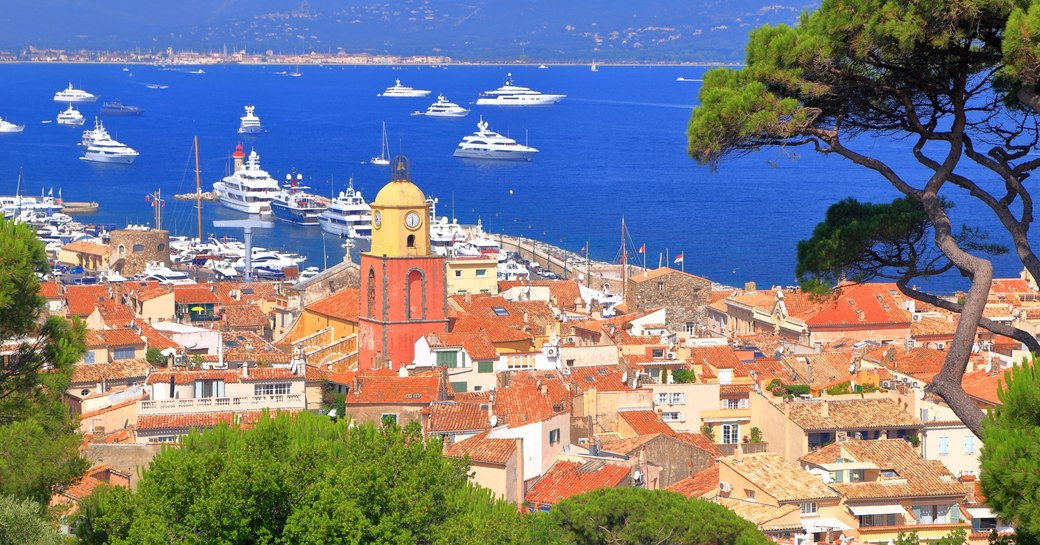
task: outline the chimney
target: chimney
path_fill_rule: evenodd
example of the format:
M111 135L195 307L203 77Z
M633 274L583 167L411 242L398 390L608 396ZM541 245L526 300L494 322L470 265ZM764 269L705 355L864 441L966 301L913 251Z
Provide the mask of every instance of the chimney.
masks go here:
M248 378L249 376L249 363L244 361L241 367L241 374L242 378Z
M811 385L813 382L813 368L812 363L810 358L806 357L807 378L807 382Z
M753 281L749 281L744 284L744 291L747 292L753 292L757 290L757 286L755 282Z
M353 378L351 388L349 392L351 394L359 394L361 389L359 377L356 373Z
M547 391L547 384L539 380L538 384L538 388L542 396L547 396L548 392Z
M734 462L739 463L742 461L743 451L742 445L739 443L737 443L734 450Z
M824 400L820 402L821 404L820 415L824 418L829 418L829 402L826 400Z

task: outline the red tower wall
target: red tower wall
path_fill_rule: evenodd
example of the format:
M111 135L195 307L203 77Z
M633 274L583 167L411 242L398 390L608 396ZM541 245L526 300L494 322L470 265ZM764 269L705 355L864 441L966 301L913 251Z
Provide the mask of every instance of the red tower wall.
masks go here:
M371 369L383 366L388 359L395 370L413 362L415 341L426 333L447 331L447 310L445 260L444 256L392 257L374 256L363 252L361 259L361 297L359 317L359 369ZM415 279L415 271L422 276Z

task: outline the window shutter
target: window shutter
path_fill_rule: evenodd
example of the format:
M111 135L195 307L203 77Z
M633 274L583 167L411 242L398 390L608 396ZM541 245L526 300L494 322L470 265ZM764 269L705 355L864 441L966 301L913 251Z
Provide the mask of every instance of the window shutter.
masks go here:
M477 365L478 369L478 373L490 373L494 371L494 361L479 361Z

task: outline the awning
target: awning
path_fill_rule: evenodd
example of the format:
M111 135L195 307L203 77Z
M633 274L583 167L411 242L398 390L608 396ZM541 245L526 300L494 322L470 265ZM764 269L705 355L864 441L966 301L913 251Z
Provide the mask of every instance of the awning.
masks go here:
M848 509L856 516L879 515L896 514L905 516L908 514L900 504L890 504L888 505L847 505Z
M970 516L974 519L979 518L997 518L997 516L990 508L984 507L977 507L973 508L967 508L966 510Z
M817 518L802 518L803 525L807 533L821 533L829 531L841 531L853 529L850 526L833 517L821 517Z

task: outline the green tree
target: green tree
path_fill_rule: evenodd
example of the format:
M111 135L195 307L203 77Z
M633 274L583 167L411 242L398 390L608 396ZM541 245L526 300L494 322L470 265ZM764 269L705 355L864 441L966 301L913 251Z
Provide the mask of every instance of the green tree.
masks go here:
M877 174L922 211L928 221L932 246L969 282L963 303L954 305L961 315L943 367L931 386L974 433L981 434L982 415L960 385L987 299L993 274L990 259L958 240L955 220L943 197L955 192L966 193L989 209L1009 236L1016 256L1034 277L1040 278L1040 262L1028 239L1033 217L1033 200L1024 182L1040 164L1029 152L1040 137L1036 114L1040 109L1040 4L1025 0L1001 2L986 0L824 0L818 10L803 15L797 26L764 26L751 32L743 69L718 69L708 72L688 128L689 152L696 160L715 165L724 157L770 146L810 145L819 152L837 155ZM922 168L897 172L884 158L874 154L864 136L905 138L908 154Z
M76 479L87 469L87 462L79 456L80 437L76 431L76 422L61 401L70 379L72 366L85 352L83 326L78 322L71 323L59 317L44 318L45 301L39 294L38 274L48 269L45 251L32 230L23 225L0 219L0 344L16 347L0 367L0 493L46 503L55 489Z
M679 384L696 383L696 375L694 371L689 369L678 369L673 372L673 382Z
M0 545L60 545L63 540L53 525L41 515L41 509L40 505L30 500L19 500L10 496L0 495Z
M160 349L154 347L150 347L146 352L145 358L150 364L155 365L164 365L167 363L167 359Z
M637 488L604 488L569 498L554 506L550 514L563 543L582 545L606 544L619 545L665 544L676 545L724 544L741 545L765 545L771 542L755 526L721 505L698 499L690 499L672 492Z
M103 545L121 536L125 537L128 532L130 520L127 515L132 511L133 495L127 488L103 485L94 489L92 494L79 500L77 513L69 520L72 531L82 545Z
M1014 367L1005 374L1003 383L998 390L999 406L990 411L982 426L986 441L980 457L982 488L988 503L1003 519L1014 526L1018 535L1017 543L1036 543L1040 537L1040 504L1035 491L1040 489L1040 444L1036 439L1040 424L1040 378L1037 374L1037 359L1030 364Z

